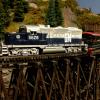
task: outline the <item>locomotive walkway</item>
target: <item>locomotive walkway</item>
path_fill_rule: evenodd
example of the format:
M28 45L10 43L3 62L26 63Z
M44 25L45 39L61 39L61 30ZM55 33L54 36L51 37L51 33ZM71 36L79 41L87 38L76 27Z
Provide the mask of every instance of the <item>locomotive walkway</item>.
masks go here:
M100 98L99 96L100 90L99 91L100 85L100 60L99 55L93 56L89 56L85 54L67 54L63 53L61 54L47 54L43 55L25 56L9 56L0 57L0 100L99 100ZM11 69L10 71L11 77L9 77L9 82L6 82L5 83L3 70L5 70L6 69Z

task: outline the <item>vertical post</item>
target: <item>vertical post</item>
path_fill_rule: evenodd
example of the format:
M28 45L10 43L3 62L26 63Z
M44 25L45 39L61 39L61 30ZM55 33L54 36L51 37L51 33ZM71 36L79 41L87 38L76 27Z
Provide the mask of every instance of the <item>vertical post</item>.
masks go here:
M76 77L75 100L77 100L79 98L77 97L79 92L80 93L80 86L79 86L79 91L78 91L78 85L80 85L79 82L80 81L80 60L79 59L77 59L77 78ZM80 94L79 94L80 95Z
M100 100L100 58L98 56L96 59L96 99L94 100Z
M70 61L67 59L65 59L66 66L66 70L65 81L64 87L63 98L62 96L63 100L65 100L67 98L69 100L70 100L70 89L69 82L70 84L69 77L69 65ZM66 89L68 89L68 97L66 97L66 91L67 93Z
M87 100L88 100L89 89L91 80L92 75L94 67L94 65L95 57L93 57L91 68L89 76L89 78L87 86L86 99Z
M53 87L54 83L55 77L56 66L57 62L56 61L52 61L53 65L54 68L52 77L51 82L50 90L48 98L48 100L51 100L52 92Z
M7 97L7 96L4 84L2 74L2 65L0 65L0 100L9 100Z
M38 100L41 100L41 97L43 94L42 95L43 91L41 90L44 90L45 97L43 98L48 98L46 87L44 82L44 78L42 72L42 68L43 66L41 62L38 62L36 63L37 67L37 73L36 80L34 88L34 91L32 100L36 100L36 94L38 94L38 98L37 96Z

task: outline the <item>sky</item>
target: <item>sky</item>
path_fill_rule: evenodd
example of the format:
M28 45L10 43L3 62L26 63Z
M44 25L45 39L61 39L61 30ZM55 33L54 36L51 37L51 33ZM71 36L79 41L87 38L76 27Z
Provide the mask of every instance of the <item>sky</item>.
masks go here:
M77 0L79 5L80 5L81 8L91 8L92 12L97 13L95 14L100 14L100 0Z

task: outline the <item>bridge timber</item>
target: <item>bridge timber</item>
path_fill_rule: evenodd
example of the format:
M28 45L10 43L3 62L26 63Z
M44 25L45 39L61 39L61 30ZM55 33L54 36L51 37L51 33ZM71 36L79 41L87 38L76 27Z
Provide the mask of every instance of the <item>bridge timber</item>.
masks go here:
M0 100L100 100L100 74L100 55L90 56L89 56L85 54L69 54L69 55L62 53L64 54L48 54L44 55L24 56L17 56L7 57L9 56L0 57ZM8 78L9 82L5 82L4 78L5 74L4 72L2 71L6 69L10 70L11 77Z

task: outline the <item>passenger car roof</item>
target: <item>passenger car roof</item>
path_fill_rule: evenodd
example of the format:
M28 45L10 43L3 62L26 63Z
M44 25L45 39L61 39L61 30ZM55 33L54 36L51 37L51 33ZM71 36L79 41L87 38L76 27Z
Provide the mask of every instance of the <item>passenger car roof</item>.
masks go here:
M93 36L100 36L100 33L94 32L84 32L81 34L85 34Z

